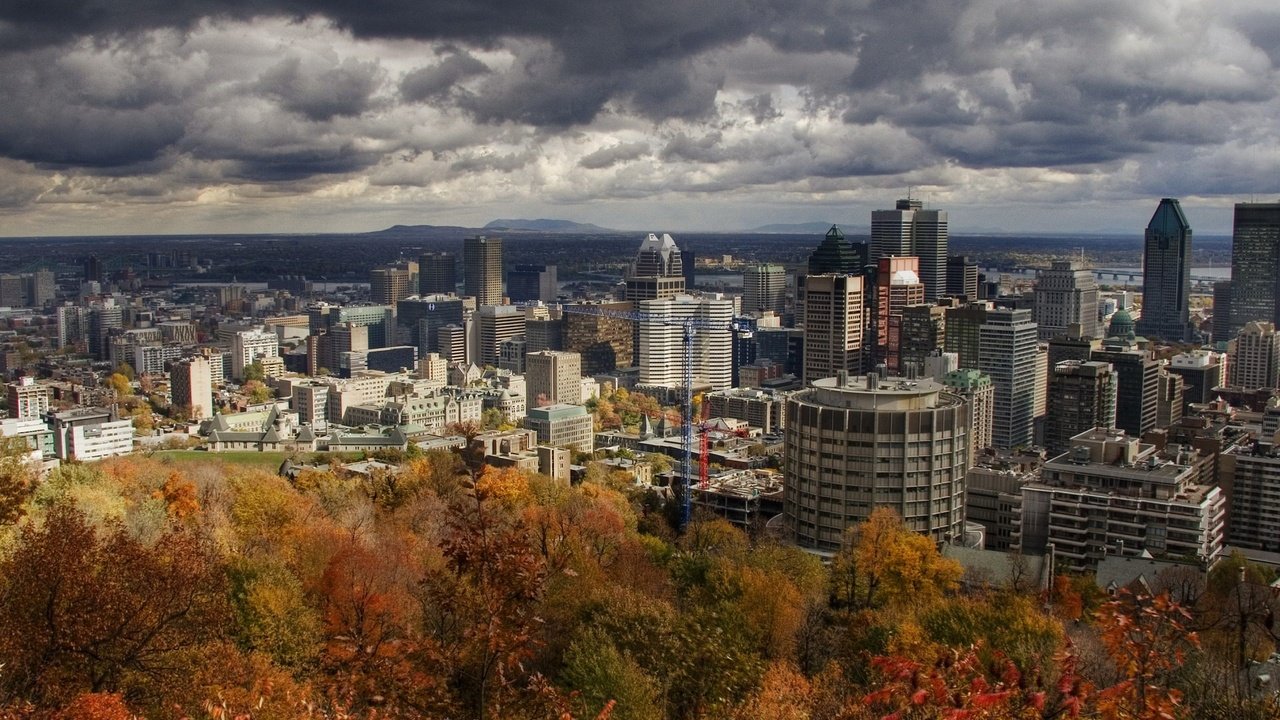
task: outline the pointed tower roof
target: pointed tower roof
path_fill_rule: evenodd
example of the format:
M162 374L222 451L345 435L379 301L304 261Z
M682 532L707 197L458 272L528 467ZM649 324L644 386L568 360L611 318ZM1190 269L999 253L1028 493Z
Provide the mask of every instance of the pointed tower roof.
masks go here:
M809 257L808 268L808 274L847 273L853 273L859 271L860 256L846 240L844 235L837 225L833 225L826 234L822 242Z
M1177 236L1191 229L1178 200L1173 198L1162 198L1148 226L1148 231L1165 236Z

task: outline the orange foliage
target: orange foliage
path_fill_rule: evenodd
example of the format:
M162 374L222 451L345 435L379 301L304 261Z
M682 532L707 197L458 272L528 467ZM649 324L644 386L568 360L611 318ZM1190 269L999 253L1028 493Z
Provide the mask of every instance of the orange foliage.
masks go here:
M1182 693L1169 685L1170 676L1186 662L1188 651L1198 647L1198 636L1186 629L1185 624L1192 616L1165 592L1155 597L1133 594L1122 590L1117 599L1103 606L1096 615L1102 631L1102 640L1124 680L1100 692L1098 706L1105 717L1153 720L1176 717L1181 704Z
M195 486L180 473L175 470L170 473L162 488L153 493L153 497L164 500L167 512L172 518L183 519L196 515L201 509L197 498Z
M86 693L78 696L59 713L60 720L130 720L135 717L130 711L119 694L113 693Z
M530 492L528 480L524 473L513 467L502 468L486 465L483 470L476 484L476 491L487 497L491 497L497 500L507 507L514 507L527 501L530 496Z

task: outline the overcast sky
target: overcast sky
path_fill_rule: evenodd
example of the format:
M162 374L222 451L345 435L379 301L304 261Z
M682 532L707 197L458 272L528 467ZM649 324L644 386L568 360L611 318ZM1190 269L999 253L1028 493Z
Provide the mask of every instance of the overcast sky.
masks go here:
M1280 197L1280 12L1275 1L1065 0L547 0L9 0L0 4L0 235L107 233L364 231L396 224L481 224L497 217L555 217L626 229L695 230L821 220L867 225L871 208L888 207L910 187L929 204L950 210L953 231L1141 231L1162 196L1179 196L1197 233L1229 232L1232 202Z

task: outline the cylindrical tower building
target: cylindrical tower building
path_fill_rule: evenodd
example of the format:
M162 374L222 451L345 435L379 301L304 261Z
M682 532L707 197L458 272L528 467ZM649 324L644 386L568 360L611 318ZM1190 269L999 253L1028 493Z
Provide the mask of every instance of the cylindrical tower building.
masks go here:
M784 518L787 531L802 548L825 552L839 551L843 532L849 526L866 520L876 506L894 507L907 526L942 543L963 537L965 477L969 450L967 414L963 399L931 379L843 375L813 381L813 387L793 395L787 402L784 459L785 487Z

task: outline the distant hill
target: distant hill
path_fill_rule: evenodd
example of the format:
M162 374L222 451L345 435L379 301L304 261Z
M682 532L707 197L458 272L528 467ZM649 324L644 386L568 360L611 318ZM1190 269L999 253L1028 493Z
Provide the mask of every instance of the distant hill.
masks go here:
M489 231L521 231L563 233L612 232L617 231L591 224L558 219L496 219L486 224L483 229Z
M771 224L752 228L747 232L767 234L811 234L824 235L830 229L833 224L838 225L847 235L851 232L855 234L866 233L865 228L851 224L834 223L830 222L808 222L806 223L780 224Z

